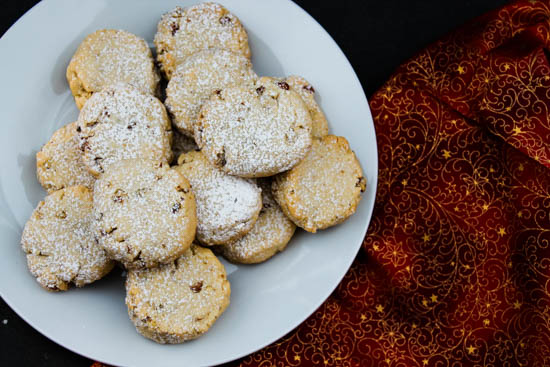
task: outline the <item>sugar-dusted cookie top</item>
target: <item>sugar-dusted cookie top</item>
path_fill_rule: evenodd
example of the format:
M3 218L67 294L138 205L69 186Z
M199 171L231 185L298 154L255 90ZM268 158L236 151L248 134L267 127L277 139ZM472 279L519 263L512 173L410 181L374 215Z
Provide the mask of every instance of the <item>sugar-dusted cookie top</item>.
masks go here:
M121 30L111 30L103 29L88 35L82 42L73 56L65 74L79 110L93 94L110 85L118 83L126 83L130 84L146 93L156 94L160 78L156 69L150 48L143 39L131 33Z
M27 261L30 272L36 277L41 286L48 290L56 291L68 289L70 282L80 287L99 279L105 275L113 268L114 264L106 255L102 247L96 243L92 229L92 192L84 186L72 186L54 192L49 195L36 207L24 228L21 240L22 248L27 254Z
M225 269L211 250L194 245L181 256L170 263L155 268L130 270L126 282L126 302L129 316L140 334L161 344L168 343L173 344L196 338L207 331L225 310L230 303L230 285L227 279Z
M58 129L36 155L37 171L37 178L46 191L50 193L66 187L77 185L83 185L91 189L95 180L95 178L87 169L82 160L82 153L79 147L77 128L77 123L73 122Z
M110 257L121 262L128 268L151 267L174 260L187 250L194 239L196 227L196 204L188 180L175 170L169 168L168 164L153 161L133 159L120 161L112 165L94 184L94 234Z
M276 176L272 186L274 196L284 212L294 223L309 232L315 232L319 229L323 229L342 222L354 213L361 198L361 193L366 189L366 180L363 175L361 167L347 140L342 137L328 135L320 139L315 139L311 150L303 161L292 169L280 175Z
M253 181L229 175L209 163L201 151L193 151L181 155L178 160L177 170L185 176L190 182L197 201L197 238L202 244L213 245L229 243L241 237L251 230L257 219L262 206L261 191Z
M268 77L261 77L252 88L245 86L230 87L214 94L203 106L195 127L195 140L210 162L230 174L245 177L261 177L270 176L290 169L303 159L311 147L312 138L311 134L312 124L310 114L301 98L287 83Z
M118 84L106 88L100 92L95 93L88 101L82 109L79 115L77 128L79 139L79 144L82 151L83 161L93 175L97 176L106 170L112 163L125 159L138 158L155 160L159 162L170 162L172 153L170 144L172 137L171 125L164 106L158 99L127 84Z
M201 50L212 48L225 49L244 56L250 59L250 50L248 44L248 36L243 26L238 18L221 5L209 2L194 5L184 9L178 7L163 15L157 27L157 31L154 40L157 50L157 58L164 73L169 80L177 66L183 62L187 57Z

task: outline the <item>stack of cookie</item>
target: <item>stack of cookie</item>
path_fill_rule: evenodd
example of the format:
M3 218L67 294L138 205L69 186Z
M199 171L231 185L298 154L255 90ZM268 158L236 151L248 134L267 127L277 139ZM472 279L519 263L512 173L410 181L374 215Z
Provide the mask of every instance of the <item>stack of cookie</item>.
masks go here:
M128 270L126 303L130 317L141 334L160 343L179 343L196 337L207 331L229 304L230 287L225 270L211 249L235 263L257 263L265 261L287 246L297 226L312 232L340 223L354 213L366 184L359 164L345 138L328 135L327 120L314 98L314 89L305 79L295 76L284 78L258 77L252 67L246 31L237 17L218 4L204 3L184 9L178 7L161 17L155 37L156 61L145 40L125 31L101 30L87 36L75 53L67 69L67 79L80 112L78 120L58 130L37 154L37 178L49 194L35 209L23 232L22 243L30 271L44 288L55 291L68 289L70 283L80 287L99 279L108 273L117 262ZM168 85L163 91L157 64Z

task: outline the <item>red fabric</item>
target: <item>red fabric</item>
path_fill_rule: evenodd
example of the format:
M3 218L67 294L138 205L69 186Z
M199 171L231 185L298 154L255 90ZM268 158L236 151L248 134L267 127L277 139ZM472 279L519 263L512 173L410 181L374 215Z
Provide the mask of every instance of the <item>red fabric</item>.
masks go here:
M309 319L278 342L231 365L256 366L550 366L550 142L550 68L546 51L550 43L550 2L519 1L483 16L432 45L404 64L370 100L377 133L380 169L377 199L372 221L361 252L339 287Z

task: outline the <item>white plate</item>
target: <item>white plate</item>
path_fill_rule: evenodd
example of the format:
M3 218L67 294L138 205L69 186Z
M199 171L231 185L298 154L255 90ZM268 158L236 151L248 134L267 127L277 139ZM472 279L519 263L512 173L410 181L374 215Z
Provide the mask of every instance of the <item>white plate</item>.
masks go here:
M114 365L141 366L211 365L226 362L251 353L275 341L294 328L316 310L335 288L348 269L362 243L373 209L377 179L377 154L375 133L369 107L360 83L348 61L336 44L315 20L289 0L219 0L241 19L248 31L255 69L259 75L281 76L296 74L302 75L314 85L321 105L327 115L332 133L347 137L362 165L369 184L356 214L343 224L314 235L299 231L286 251L263 264L255 266L236 266L225 263L232 289L230 306L208 333L196 340L175 346L158 345L139 335L127 317L123 279L118 275L113 275L90 286L61 293L49 293L41 289L27 269L24 255L19 245L22 228L36 205L46 195L35 178L35 154L57 128L76 119L77 111L65 78L66 67L77 46L87 34L101 28L125 29L151 42L161 15L177 5L190 5L192 1L173 0L151 1L138 0L98 1L47 0L38 4L16 23L0 40L0 79L3 85L0 98L1 119L0 124L0 270L0 294L17 313L41 333L63 346L84 356Z

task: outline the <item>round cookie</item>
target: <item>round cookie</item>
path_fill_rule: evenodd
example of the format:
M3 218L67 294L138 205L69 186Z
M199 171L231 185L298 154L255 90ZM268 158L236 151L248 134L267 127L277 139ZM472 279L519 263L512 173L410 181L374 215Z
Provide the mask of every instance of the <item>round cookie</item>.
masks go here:
M126 302L129 316L140 334L159 343L177 344L195 338L206 332L226 309L230 301L230 285L227 279L225 269L211 250L193 245L186 253L173 262L153 269L129 270L126 282Z
M244 177L262 177L274 175L291 168L304 158L310 148L312 139L311 134L312 122L309 112L301 98L286 82L263 76L252 88L245 86L230 87L212 95L202 108L195 126L195 140L210 162L216 166L233 175Z
M189 57L177 67L168 84L166 92L167 98L165 102L166 107L173 117L173 122L179 130L188 135L193 135L193 129L201 107L209 98L215 92L231 86L246 84L252 86L257 77L252 69L252 65L249 59L241 55L226 50L216 49L208 49L196 53Z
M66 75L71 91L80 110L93 93L100 91L108 85L119 83L126 83L130 84L146 93L156 94L160 78L155 67L151 51L146 42L138 36L122 30L98 30L85 38L73 56L66 71Z
M273 198L271 191L271 182L267 180L263 180L259 183L262 190L262 209L256 222L251 231L241 238L230 244L220 246L220 251L223 256L230 261L236 263L243 263L247 264L258 263L265 261L273 256L277 253L284 250L294 233L296 228L293 222L287 218Z
M177 163L177 158L182 154L192 151L199 150L199 149L195 142L193 137L189 137L181 133L176 129L173 132L172 148L173 158L173 163Z
M363 176L362 170L358 161L345 138L328 135L320 139L315 139L310 152L305 159L292 169L276 177L272 186L274 196L285 214L298 226L310 232L315 232L342 222L354 213L361 198L361 193L366 189L366 180Z
M183 9L178 7L163 15L157 27L157 32L154 39L157 51L157 59L164 74L170 80L175 69L180 64L189 56L199 51L212 48L225 49L244 56L250 59L250 53L247 34L239 19L222 6L216 3L206 2Z
M138 158L155 160L159 162L168 162L172 159L171 142L172 136L171 125L164 106L159 100L151 95L146 94L128 84L119 84L108 87L92 96L82 109L77 122L78 126L79 144L82 151L83 162L94 176L98 176L112 164L117 161L124 159Z
M52 291L68 290L70 282L80 287L98 280L110 272L115 263L108 259L103 249L95 242L91 227L93 221L92 212L92 192L84 186L73 186L53 192L38 204L24 228L21 240L22 247L27 255L27 263L30 271L43 288Z
M196 227L196 203L188 181L182 175L165 164L153 161L133 159L120 161L112 165L96 182L94 186L94 232L100 243L111 258L121 262L128 268L152 267L172 261L183 254L189 247L194 239Z
M206 245L216 245L229 243L238 239L250 231L253 227L257 219L262 206L261 191L253 181L229 175L211 165L200 151L193 151L181 155L178 159L178 164L175 168L187 178L190 182L197 201L197 240Z
M309 111L312 119L312 136L316 138L320 138L328 134L328 123L326 118L320 107L315 100L315 91L312 85L305 79L299 76L289 76L284 80L288 83L292 90L296 91L301 97Z
M83 185L91 189L95 181L95 177L89 173L82 160L81 153L79 147L76 128L78 123L74 122L58 129L49 140L36 155L37 173L37 178L46 191L50 193L70 186Z

